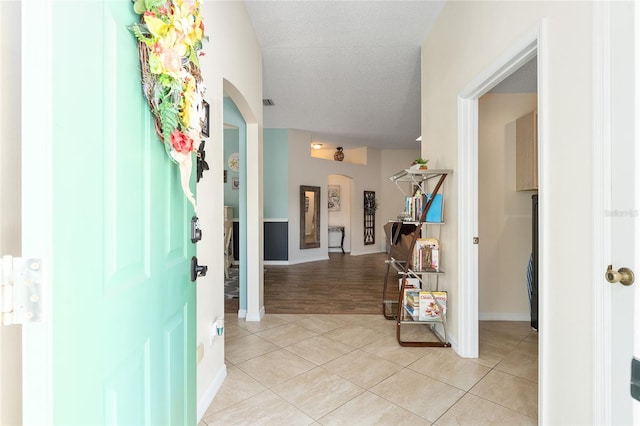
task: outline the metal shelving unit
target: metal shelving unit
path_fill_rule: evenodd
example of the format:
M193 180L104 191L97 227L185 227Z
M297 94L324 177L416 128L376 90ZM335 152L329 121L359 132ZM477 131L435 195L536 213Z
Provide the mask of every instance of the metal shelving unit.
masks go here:
M440 228L445 222L427 222L426 218L437 193L442 193L444 181L453 171L449 169L423 170L413 170L407 169L393 175L389 179L395 183L405 196L413 196L419 191L423 194L433 194L423 208L418 220L392 220L395 224L390 243L397 242L403 227L407 230L414 226L413 235L405 258L401 259L394 258L392 249L386 261L387 266L383 292L383 315L387 319L396 321L397 339L401 346L411 346L450 347L447 334L446 314L438 303L434 293L438 292L439 278L445 273L441 270L433 271L416 270L412 268L411 261L418 237L422 233L427 233L428 227L437 227L438 240L440 236ZM438 315L436 319L420 320L410 313L405 303L405 294L408 289L408 279L417 280L420 284L420 291L429 293L434 303L438 304L436 311ZM414 325L427 325L429 329L437 339L437 341L402 340L402 327ZM398 299L391 298L389 287L390 277L395 277L401 280Z

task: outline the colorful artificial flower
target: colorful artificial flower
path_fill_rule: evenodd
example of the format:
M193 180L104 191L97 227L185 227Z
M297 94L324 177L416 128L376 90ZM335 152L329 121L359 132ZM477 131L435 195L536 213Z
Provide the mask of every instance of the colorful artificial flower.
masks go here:
M176 151L180 153L187 154L193 151L193 140L186 135L177 129L172 132L171 137L171 145Z
M170 158L180 166L183 190L195 207L195 202L188 188L188 179L190 174L192 154L194 150L194 139L199 138L201 133L198 107L201 105L203 90L199 69L199 58L202 54L202 43L206 38L200 10L200 0L133 0L135 12L141 16L140 22L129 26L139 42L146 46L146 61L142 70L143 89L155 119L160 123L156 127Z

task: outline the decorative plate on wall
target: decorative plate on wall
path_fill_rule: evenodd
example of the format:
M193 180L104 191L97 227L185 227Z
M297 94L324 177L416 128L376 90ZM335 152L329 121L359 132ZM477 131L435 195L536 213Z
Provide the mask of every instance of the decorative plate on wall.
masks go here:
M228 161L228 165L231 170L237 172L239 171L239 153L234 153L229 156Z

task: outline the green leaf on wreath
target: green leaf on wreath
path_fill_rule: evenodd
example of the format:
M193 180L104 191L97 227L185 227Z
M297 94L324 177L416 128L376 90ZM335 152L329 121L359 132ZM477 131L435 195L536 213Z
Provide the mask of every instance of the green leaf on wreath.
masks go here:
M146 3L145 0L137 0L136 2L135 0L134 6L133 8L135 13L139 14L143 14L148 10L145 3Z
M145 5L146 3L147 10L156 9L162 6L166 3L166 0L145 0Z
M133 32L135 36L139 41L143 42L148 45L148 44L152 42L152 39L147 37L143 34L139 25L138 24L134 24L128 27Z

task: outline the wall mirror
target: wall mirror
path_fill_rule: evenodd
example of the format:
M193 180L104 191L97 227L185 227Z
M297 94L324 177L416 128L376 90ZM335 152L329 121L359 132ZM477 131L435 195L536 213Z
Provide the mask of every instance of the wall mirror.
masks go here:
M320 247L320 187L301 185L300 188L300 249L316 248Z

